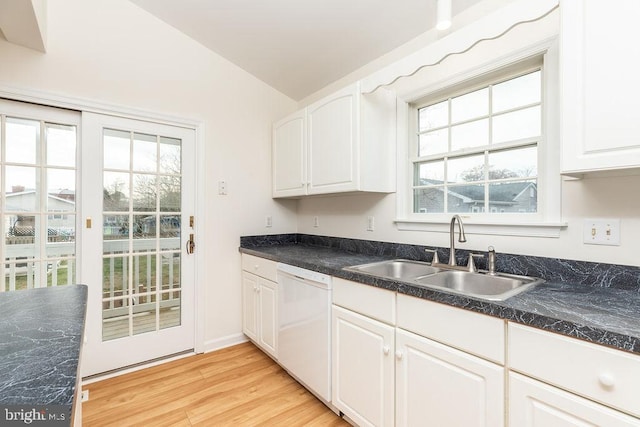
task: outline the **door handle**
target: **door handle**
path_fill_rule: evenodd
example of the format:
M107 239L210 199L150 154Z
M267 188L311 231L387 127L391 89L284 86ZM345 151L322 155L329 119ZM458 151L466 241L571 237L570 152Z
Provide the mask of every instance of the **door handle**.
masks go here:
M195 249L195 246L194 235L192 232L189 236L189 239L186 244L186 250L187 254L193 254Z

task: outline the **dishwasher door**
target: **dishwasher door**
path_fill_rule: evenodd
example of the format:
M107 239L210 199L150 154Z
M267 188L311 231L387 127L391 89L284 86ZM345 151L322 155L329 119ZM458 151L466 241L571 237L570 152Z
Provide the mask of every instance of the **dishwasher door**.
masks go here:
M279 297L278 315L279 319L278 332L278 362L294 377L302 383L319 397L327 402L331 401L331 373L330 318L331 296L330 277L325 275L328 281L320 282L303 277L305 274L294 274L278 270L278 291Z

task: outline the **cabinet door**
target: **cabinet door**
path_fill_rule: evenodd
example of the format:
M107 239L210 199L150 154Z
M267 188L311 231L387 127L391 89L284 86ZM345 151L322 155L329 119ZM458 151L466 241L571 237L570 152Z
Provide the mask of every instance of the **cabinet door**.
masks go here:
M630 426L640 426L640 419L634 418L604 406L513 372L509 374L509 425L521 427L568 427L601 426L613 427Z
M273 125L272 150L273 198L297 196L306 194L306 155L305 132L305 110L300 110Z
M252 274L242 271L242 305L243 333L256 342L258 335L258 317L257 313L258 283L258 277Z
M497 426L504 426L504 367L397 328L396 333L396 426L403 426Z
M394 422L394 361L393 357L394 341L394 328L390 326L336 306L332 306L332 397L332 403L359 426L392 426Z
M259 295L259 321L258 323L259 333L258 341L262 348L276 358L277 354L277 329L278 325L277 304L278 299L277 294L277 284L267 280L258 278L259 289L258 293Z
M357 86L351 86L339 92L312 105L307 108L308 145L309 149L309 194L317 194L356 190L358 186L357 156L358 150L359 115Z
M561 58L563 173L572 173L640 167L640 96L635 71L640 65L640 57L637 53L637 41L640 36L638 25L640 18L640 3L636 0L618 0L612 8L612 2L607 0L574 0L561 2Z

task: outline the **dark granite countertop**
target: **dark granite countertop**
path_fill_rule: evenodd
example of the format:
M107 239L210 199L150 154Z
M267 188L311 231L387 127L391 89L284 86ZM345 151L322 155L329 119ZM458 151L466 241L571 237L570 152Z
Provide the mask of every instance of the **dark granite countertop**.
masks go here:
M68 406L70 418L79 372L79 361L84 329L87 297L87 287L83 285L69 285L65 286L32 289L0 293L0 405L57 405Z
M640 354L640 292L633 290L594 286L560 280L561 274L550 275L551 280L534 288L500 302L495 302L385 279L343 270L344 267L389 259L400 258L419 259L408 253L396 252L390 255L387 251L360 253L334 247L324 247L293 242L275 242L268 241L241 244L241 252L347 279L421 298L435 301L558 333L633 353Z

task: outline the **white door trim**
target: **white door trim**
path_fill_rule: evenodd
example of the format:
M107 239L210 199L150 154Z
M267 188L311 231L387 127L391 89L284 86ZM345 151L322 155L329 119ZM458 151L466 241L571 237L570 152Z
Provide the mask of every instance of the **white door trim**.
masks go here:
M188 128L195 130L196 162L196 179L195 200L196 220L199 221L198 228L202 242L207 234L206 215L205 182L205 125L203 121L170 115L116 104L106 103L85 98L73 97L42 91L0 85L0 98L5 98L9 100L26 102L41 105L116 116L126 118L149 121L156 123ZM205 291L204 287L205 273L205 250L201 243L195 252L195 323L195 332L194 349L196 353L203 353L205 349ZM82 212L77 212L77 227L81 226L83 221Z

